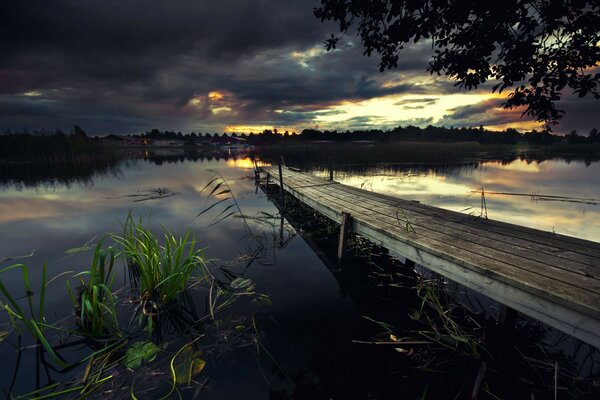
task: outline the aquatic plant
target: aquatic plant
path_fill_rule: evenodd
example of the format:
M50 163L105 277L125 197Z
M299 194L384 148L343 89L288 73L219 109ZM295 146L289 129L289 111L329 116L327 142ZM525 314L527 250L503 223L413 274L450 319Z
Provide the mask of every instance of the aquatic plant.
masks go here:
M8 314L15 329L20 333L19 320L23 324L31 335L43 347L54 362L64 368L68 365L63 358L59 355L48 341L44 333L45 328L49 326L45 322L45 317L44 313L45 307L46 273L47 269L44 262L42 270L41 280L39 294L39 303L36 316L32 298L34 294L30 282L29 275L29 271L26 265L22 264L17 264L4 268L0 271L0 275L15 269L21 269L23 277L23 281L29 313L26 313L17 301L18 297L13 296L9 291L2 280L0 278L0 291L4 296L6 303L0 300L0 304Z
M220 204L225 206L217 216L212 221L209 226L212 226L232 216L236 215L242 219L245 228L252 237L256 237L253 233L247 221L247 216L245 216L227 180L220 174L215 171L209 170L216 176L208 182L201 191L200 193L202 193L210 188L212 188L207 197L208 198L214 197L216 199L219 195L220 198L197 214L195 218L201 216Z
M114 338L122 335L118 325L115 298L112 292L115 276L113 270L115 259L113 247L103 248L101 240L95 247L93 259L89 269L74 276L81 279L81 286L77 289L79 293L75 297L68 281L66 283L78 317L81 332L87 336L96 337L101 337L105 336ZM83 280L83 275L88 277L87 283Z
M197 273L204 278L210 277L210 273L206 267L204 255L202 249L197 248L198 243L193 235L189 232L183 237L177 238L168 228L163 227L163 244L159 243L159 239L148 229L143 226L141 220L136 223L130 214L123 226L123 234L111 236L119 247L117 255L125 258L135 283L139 290L144 312L152 314L146 306L150 306L156 311L158 304L166 305L175 300L178 295L186 289L192 276Z
M421 298L421 304L419 309L415 310L411 316L412 320L424 322L424 327L416 331L420 336L440 346L450 350L459 352L461 354L477 358L481 358L481 352L486 350L481 345L479 339L474 333L475 329L468 330L465 326L465 320L462 324L453 319L453 310L463 307L456 303L444 304L439 291L443 290L436 287L436 282L425 280L416 286L418 296ZM469 322L475 322L472 318Z

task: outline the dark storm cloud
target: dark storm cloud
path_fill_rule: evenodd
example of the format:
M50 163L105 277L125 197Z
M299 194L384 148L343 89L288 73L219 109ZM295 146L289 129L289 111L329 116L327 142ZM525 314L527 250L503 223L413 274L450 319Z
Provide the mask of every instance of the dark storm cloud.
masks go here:
M363 57L361 48L349 36L339 51L324 54L322 40L338 28L332 25L322 24L311 14L316 1L279 0L171 1L107 1L87 2L62 0L54 1L3 2L0 6L3 22L0 26L0 126L21 126L41 123L65 127L84 120L89 122L88 131L136 131L154 126L171 129L193 126L214 126L239 123L284 122L289 116L273 111L278 109L295 110L297 123L312 119L312 112L342 101L355 101L396 93L420 93L428 90L403 83L384 84L390 76L398 76L398 72L378 74L376 58ZM410 73L425 69L424 49L418 48L401 59L399 71ZM212 90L229 94L228 107L233 111L214 114L210 101L193 100L207 97ZM24 100L19 97L31 90L42 95ZM190 101L203 104L199 107L190 107Z
M592 128L596 128L600 129L600 101L594 99L590 97L583 99L579 98L575 95L567 95L556 106L566 112L565 115L559 122L556 130L565 134L575 130L580 134L588 134Z
M395 94L415 95L396 104L406 109L415 109L436 103L436 96L459 91L445 79L433 79L425 70L431 55L431 45L425 42L403 50L397 70L379 73L377 56L365 57L359 39L347 33L336 51L325 53L322 41L338 28L334 25L321 23L311 14L317 0L246 0L118 1L41 0L37 1L7 1L0 3L0 13L3 17L0 27L0 128L68 128L77 123L92 133L135 133L155 127L186 131L205 129L212 131L235 125L314 126L314 121L327 107ZM486 118L485 109L480 106L455 111L447 117L456 121ZM363 120L348 121L347 126L366 127L384 123L382 119L367 117Z
M439 125L461 127L469 127L482 125L490 127L491 126L507 124L519 120L522 111L514 110L505 110L499 108L500 102L498 99L490 99L471 105L457 107L449 110L449 114L443 116L437 123Z

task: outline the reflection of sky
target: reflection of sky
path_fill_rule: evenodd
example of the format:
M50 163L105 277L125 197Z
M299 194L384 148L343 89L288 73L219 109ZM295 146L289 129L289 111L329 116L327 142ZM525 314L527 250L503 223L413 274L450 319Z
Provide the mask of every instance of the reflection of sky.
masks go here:
M600 164L596 163L586 167L584 163L576 162L568 163L556 160L533 163L518 160L505 165L497 162L487 162L474 169L459 169L447 174L439 171L427 172L376 170L367 176L348 173L338 175L335 179L343 183L373 191L397 196L456 211L478 215L481 211L481 193L470 193L483 187L486 192L498 192L521 193L527 196L513 196L490 194L486 195L487 210L489 218L596 241L600 241L600 206L596 205L540 200L535 202L530 195L547 195L583 198L600 199Z
M246 233L240 220L234 217L213 226L208 225L228 202L197 218L193 217L216 200L207 198L207 192L200 193L207 183L216 176L216 171L226 178L245 215L254 216L260 211L277 215L274 205L259 191L256 195L250 160L232 161L210 161L155 164L139 161L125 168L121 177L103 177L95 179L92 185L16 190L0 189L0 257L23 255L35 249L35 256L22 261L30 267L31 284L34 289L39 287L41 266L45 260L48 264L48 276L53 277L65 271L78 272L89 266L90 252L65 257L64 250L81 246L92 238L96 242L105 232L117 232L130 209L135 217L143 216L147 227L159 233L161 223L179 235L191 230L205 249L207 258L216 260L215 265L231 264L236 272L243 272L245 264L232 261L237 257L251 252L257 245ZM355 336L368 337L362 330L372 331L371 324L363 318L350 299L340 296L338 282L302 239L297 237L284 248L278 248L278 225L273 230L249 220L250 225L266 246L267 256L255 262L243 275L256 282L259 292L268 294L272 301L267 311L268 319L278 322L268 330L269 349L287 369L302 371L312 364L321 365L323 356L329 361L345 364ZM213 370L211 374L219 383L217 391L224 398L238 398L243 391L248 398L267 398L270 389L261 378L255 379L258 372L255 357L251 356L248 362L220 370ZM46 315L50 323L72 315L72 304L68 298L63 276L47 286ZM181 194L158 200L132 202L132 198L109 198L134 194L141 190L164 188ZM13 293L22 293L22 277L19 271L12 271L0 277ZM8 365L14 365L17 353L5 342L0 345L0 355ZM24 373L17 381L15 392L22 393L32 389L32 377ZM21 359L21 369L35 370L33 357L26 356ZM10 374L0 375L0 386L7 387ZM6 313L0 313L0 322L7 322ZM326 344L340 342L341 350ZM326 347L331 350L325 354L321 350ZM341 326L343 333L335 332Z
M276 210L260 191L256 196L250 160L208 161L155 164L139 161L124 167L122 176L97 177L92 184L13 190L6 188L0 191L0 257L23 255L35 249L35 256L24 261L30 268L33 289L38 288L42 262L48 262L48 276L52 277L64 271L78 272L89 266L90 252L65 257L64 251L98 239L106 232L117 232L128 212L145 217L145 225L158 233L160 222L180 235L190 230L196 235L207 256L222 265L241 255L249 253L257 245L247 236L240 219L232 218L214 226L208 225L222 209L217 207L198 218L193 217L215 202L201 191L217 172L226 177L245 215L254 216L260 211L277 215ZM351 296L344 295L338 282L301 238L297 237L282 249L277 247L276 228L261 227L249 219L253 231L260 234L268 249L268 256L254 263L244 276L256 281L258 290L269 295L272 301L265 318L272 322L266 329L269 350L288 371L307 371L333 386L346 387L365 382L366 387L379 381L382 371L376 370L382 357L370 349L353 345L351 340L368 338L374 327L362 317L365 313ZM538 165L515 162L506 166L494 163L450 173L397 172L381 170L370 176L345 175L336 177L346 183L460 211L471 205L476 210L479 199L476 194L468 198L469 190L484 186L488 190L498 190L560 194L583 197L598 197L598 163L587 167L577 163L547 162ZM558 232L598 239L597 207L558 203L532 203L526 198L488 196L489 217L550 229L555 225ZM250 361L210 373L219 383L218 389L225 398L237 398L243 391L248 398L267 398L271 389L257 377L255 361L251 356ZM72 314L72 305L66 294L64 279L58 279L47 287L46 316L51 323ZM167 188L178 195L158 200L134 202L128 197L113 198L159 188ZM350 358L365 360L366 369L359 379L348 381L347 375L334 372L349 365ZM22 289L22 278L18 270L2 276L3 282L15 293ZM9 366L15 364L17 352L5 342L0 345L0 355ZM32 379L26 375L17 380L16 392L31 390ZM34 369L33 357L22 357L22 369ZM0 386L7 386L8 375L0 376ZM315 373L315 366L335 366ZM239 272L245 270L242 262L233 268ZM0 313L0 322L6 322L6 313Z

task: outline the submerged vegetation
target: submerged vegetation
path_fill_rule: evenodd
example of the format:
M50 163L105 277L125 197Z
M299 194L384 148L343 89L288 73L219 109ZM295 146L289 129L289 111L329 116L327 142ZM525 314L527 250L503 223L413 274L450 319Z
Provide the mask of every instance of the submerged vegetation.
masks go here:
M73 370L81 371L80 376L58 383L52 383L53 379L48 376L49 383L26 395L15 397L11 387L6 390L13 398L61 398L68 395L77 398L89 396L103 385L112 382L111 391L131 386L130 398L166 398L179 393L178 384L191 385L193 377L202 372L207 361L202 358L201 339L206 337L205 328L215 323L218 330L228 325L215 320L217 314L230 306L243 296L255 297L254 286L249 279L235 278L226 283L213 276L207 267L205 257L194 235L188 233L180 238L163 226L162 241L144 226L141 219L136 223L130 214L123 225L123 233L110 235L97 243L93 250L93 257L89 268L73 276L80 285L73 287L70 280L65 281L73 306L73 316L53 323L48 322L45 315L46 289L49 284L65 275L61 274L48 281L46 277L46 265L43 266L39 292L30 285L30 269L25 264L16 264L0 270L0 291L4 298L0 304L10 317L12 331L18 335L18 341L14 344L19 353L25 350L21 343L23 334L28 333L35 344L39 360L47 371L67 372ZM149 381L152 387L135 394L130 374L117 371L124 369L137 370L143 363L165 369L160 375L171 376L161 383L152 383L152 375L136 374L133 379ZM22 270L23 289L8 288L2 276L15 270ZM122 261L130 279L125 287L115 288L116 275L115 266L116 261ZM236 334L232 338L242 335L248 336L243 342L252 343L255 331L249 323L243 325L237 319ZM81 358L70 361L64 353L66 349L78 347L85 343L90 350ZM205 314L199 313L189 291L197 291L205 294ZM1 339L11 341L12 335L7 332ZM156 395L165 384L164 394ZM26 305L25 309L21 304L24 298ZM35 296L39 305L34 304Z

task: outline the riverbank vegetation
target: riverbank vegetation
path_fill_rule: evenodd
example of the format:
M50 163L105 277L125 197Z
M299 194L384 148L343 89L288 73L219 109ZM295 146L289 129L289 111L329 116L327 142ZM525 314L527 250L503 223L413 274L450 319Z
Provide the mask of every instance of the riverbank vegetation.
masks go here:
M129 214L120 234L110 234L95 245L89 267L77 274L62 273L48 280L45 263L42 269L39 287L32 286L31 273L36 269L21 263L0 269L0 305L12 321L2 340L12 344L20 354L34 348L48 384L40 384L42 371L38 370L36 391L23 395L13 392L13 386L20 371L18 361L11 387L5 388L10 397L15 399L80 398L127 390L131 398L167 398L180 396L179 384L201 390L202 379L196 379L208 363L203 347L210 338L207 329L218 335L223 330L227 331L228 340L220 339L221 345L249 346L255 342L251 315L236 318L235 322L217 321L217 315L243 297L255 298L254 286L249 279L231 277L224 280L213 275L194 235L188 233L180 238L164 227L161 239ZM59 310L46 310L48 285L63 282L74 307L71 315L52 322L49 317ZM21 272L22 288L6 282L15 281L15 272ZM120 287L115 284L119 275L125 278L125 285ZM124 271L121 275L117 273L117 262L122 262ZM211 354L220 347L213 347Z

